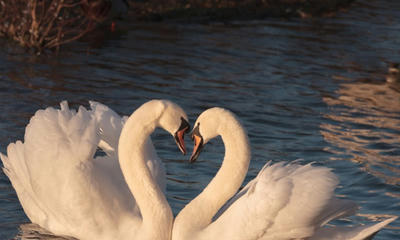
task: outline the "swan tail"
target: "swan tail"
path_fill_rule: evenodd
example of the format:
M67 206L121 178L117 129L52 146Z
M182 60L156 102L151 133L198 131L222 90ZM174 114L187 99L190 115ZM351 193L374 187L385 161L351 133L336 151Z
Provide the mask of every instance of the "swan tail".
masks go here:
M376 224L367 226L360 227L361 229L356 236L352 239L350 240L359 240L370 239L383 228L398 218L396 217L392 217Z
M381 222L374 224L364 226L352 227L327 227L318 229L314 235L309 240L339 240L343 239L354 240L367 240L371 239L383 228L398 218L396 217L392 217Z

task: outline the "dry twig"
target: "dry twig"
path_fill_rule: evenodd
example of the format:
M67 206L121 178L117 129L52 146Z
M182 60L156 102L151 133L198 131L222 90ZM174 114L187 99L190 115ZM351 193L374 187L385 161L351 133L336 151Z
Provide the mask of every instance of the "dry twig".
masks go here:
M39 52L45 49L58 49L60 45L73 41L81 37L94 28L97 22L89 17L84 11L82 4L87 3L87 0L0 0L0 35L6 36L16 41L25 47L32 48Z

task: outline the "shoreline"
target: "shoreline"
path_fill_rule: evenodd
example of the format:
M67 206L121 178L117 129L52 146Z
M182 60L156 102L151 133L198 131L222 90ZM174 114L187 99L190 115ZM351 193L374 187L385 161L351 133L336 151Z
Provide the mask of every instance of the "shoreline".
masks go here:
M171 20L185 22L192 22L242 20L254 20L263 19L271 17L282 17L287 18L294 17L298 17L302 18L332 16L339 11L347 8L356 0L275 0L271 1L255 0L246 0L242 1L236 0L218 0L210 1L188 0L184 1L172 0L148 0L150 1L130 0L130 16L139 21L158 21Z

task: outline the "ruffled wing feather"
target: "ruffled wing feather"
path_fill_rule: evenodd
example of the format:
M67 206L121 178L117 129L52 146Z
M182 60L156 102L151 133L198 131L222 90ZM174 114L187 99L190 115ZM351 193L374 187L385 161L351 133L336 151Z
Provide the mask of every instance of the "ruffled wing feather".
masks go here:
M358 208L352 202L334 198L333 194L338 182L337 177L327 168L308 165L276 163L276 164L267 163L259 173L256 178L251 181L220 211L219 216L209 227L206 231L220 231L224 239L302 239L312 236L319 227L332 219L353 213Z

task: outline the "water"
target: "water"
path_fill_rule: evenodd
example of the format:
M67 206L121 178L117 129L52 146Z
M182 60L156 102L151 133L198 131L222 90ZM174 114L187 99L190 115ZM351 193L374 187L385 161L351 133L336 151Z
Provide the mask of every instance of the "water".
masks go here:
M252 179L267 161L292 161L302 157L304 163L312 162L332 168L341 182L336 194L357 202L361 207L359 214L338 223L351 225L372 223L390 216L400 215L400 84L386 84L384 77L389 62L400 62L400 4L397 0L365 1L354 3L353 8L332 18L312 19L271 19L260 21L232 22L228 24L216 23L205 25L170 23L157 23L122 25L118 33L98 33L90 39L66 46L58 57L33 56L2 40L0 55L0 151L4 153L9 142L23 138L24 128L37 109L56 105L65 98L75 107L82 104L88 106L87 100L95 100L104 103L121 114L127 115L147 100L155 98L167 98L179 104L186 110L192 123L201 112L209 107L218 106L229 108L239 116L249 133L252 149L252 161L246 181ZM165 132L158 131L152 136L159 154L164 159L168 174L168 199L175 214L191 199L203 189L219 168L224 150L219 138L206 146L196 165L187 164L187 158L179 154L174 142ZM21 224L29 222L8 179L0 172L0 239L11 239L17 235ZM381 240L398 239L400 235L400 221L397 220L375 237Z

